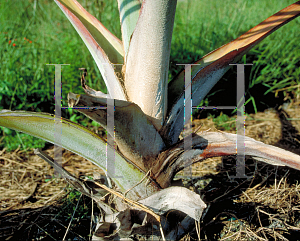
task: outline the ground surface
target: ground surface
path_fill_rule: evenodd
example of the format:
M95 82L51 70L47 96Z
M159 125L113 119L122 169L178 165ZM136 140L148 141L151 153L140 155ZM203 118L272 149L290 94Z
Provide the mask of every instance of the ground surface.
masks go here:
M300 172L286 167L276 167L263 163L256 162L250 158L246 158L246 174L254 177L250 179L230 179L229 176L235 174L235 160L233 156L226 158L211 158L193 166L193 178L184 179L183 184L201 195L208 207L204 213L200 226L202 240L300 240L300 187L298 183L300 179ZM97 212L89 198L83 197L69 188L64 180L57 178L53 178L54 172L50 166L30 151L17 151L9 153L5 149L0 151L0 240L62 240L67 231L66 240L88 240L93 226L91 222L91 213ZM246 135L262 142L280 147L300 155L300 107L298 101L278 110L267 110L263 113L253 114L247 117L245 124ZM71 173L78 177L82 175L91 176L102 171L86 160L65 150L63 156L63 167ZM213 131L222 130L222 126L215 126L212 119L194 120L194 129L202 122L201 132L210 128ZM196 229L184 238L184 240L192 240L197 239L197 233ZM49 147L45 151L53 157L53 148ZM78 205L70 226L68 227L77 204ZM227 132L236 133L234 128Z

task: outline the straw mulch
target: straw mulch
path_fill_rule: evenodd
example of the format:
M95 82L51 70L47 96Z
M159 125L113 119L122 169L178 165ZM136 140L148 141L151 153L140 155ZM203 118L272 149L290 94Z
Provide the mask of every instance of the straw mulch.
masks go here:
M51 240L61 240L67 229L70 217L67 217L74 212L72 210L76 205L77 199L73 198L70 212L70 207L66 207L66 196L73 189L68 186L66 181L58 176L50 165L30 151L21 151L17 150L10 153L4 150L0 151L0 173L1 177L0 196L0 240L44 240L43 238L51 237ZM88 161L64 149L63 154L62 164L65 169L77 177L83 176L96 176L103 172L102 170ZM82 237L82 230L70 231L70 237L80 240L85 240L86 238ZM84 225L86 229L90 228L90 214ZM53 146L45 151L48 155L53 156ZM85 198L84 201L91 205L89 198ZM61 216L67 216L65 220L61 220ZM82 219L77 226L83 223ZM90 234L87 229L86 235ZM65 209L69 211L62 211Z
M199 193L208 206L202 217L201 230L201 240L300 240L300 172L287 167L278 167L256 161L246 156L245 174L252 178L247 179L233 179L229 177L236 174L235 166L237 160L233 157L215 157L196 164L192 170L196 178L185 181L184 185ZM269 109L262 113L250 114L245 120L245 135L255 139L290 151L300 155L300 102L296 102L289 105L281 106L277 110ZM195 120L195 129L198 123L202 123L201 130L211 129L213 131L217 130L211 119ZM195 229L191 234L187 235L183 240L198 240L198 235ZM237 133L232 128L231 133Z
M208 205L201 222L201 240L296 240L295 237L300 237L300 186L298 182L300 178L300 172L286 167L275 167L271 165L256 162L250 158L246 157L246 174L254 177L250 179L230 179L229 176L235 175L235 160L233 156L226 158L211 158L193 166L193 172L194 178L183 180L183 184L198 193ZM34 154L32 150L26 151L16 151L9 153L5 149L0 151L0 240L61 240L67 229L68 223L57 219L55 215L61 210L66 196L70 189L64 180L55 176L53 168ZM246 135L262 142L280 147L300 155L300 112L299 101L279 110L267 110L263 113L253 114L246 118L245 127ZM65 150L63 154L63 167L71 173L78 177L82 175L92 176L96 173L101 173L101 170L86 160ZM202 123L201 130L216 130L213 121L208 119L194 120L194 129ZM82 235L79 228L75 229L71 224L69 231L74 236L66 236L74 240L88 240L89 236ZM51 219L60 224L59 228L45 230ZM182 240L193 240L199 236L195 230L188 235ZM53 147L45 150L49 155L53 157ZM93 205L85 197L85 205ZM90 229L90 221L86 220L85 225ZM60 239L56 234L60 230ZM32 234L39 231L40 235ZM234 129L229 132L235 133ZM93 217L90 213L88 217Z

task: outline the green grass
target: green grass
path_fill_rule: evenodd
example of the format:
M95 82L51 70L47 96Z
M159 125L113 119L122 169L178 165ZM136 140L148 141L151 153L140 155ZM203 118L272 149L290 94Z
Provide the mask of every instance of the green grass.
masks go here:
M34 1L3 1L0 6L1 18L0 35L1 41L1 67L0 71L2 78L0 89L1 90L0 101L2 107L14 110L18 109L53 112L54 108L54 67L45 65L48 63L67 63L71 65L62 67L62 84L63 104L66 105L66 94L70 91L75 91L83 93L80 87L80 73L78 68L83 67L88 68L90 75L88 79L88 84L94 87L99 86L105 92L105 87L100 76L95 70L96 66L91 56L78 35L67 19L53 1L37 1L35 8ZM100 12L105 9L102 5L89 7L93 9L95 7Z
M5 147L8 152L15 150L19 147L23 150L27 150L33 148L44 148L46 143L45 141L26 134L24 133L14 131L10 129L4 127L0 127L0 131L1 131L3 136L0 140L0 147L3 148Z
M230 117L227 115L221 113L219 116L215 117L212 115L209 116L208 119L213 119L213 121L215 125L218 130L223 130L228 131L234 129L236 129L236 117Z
M88 69L87 83L90 87L106 92L106 88L96 65L80 37L64 15L54 2L49 0L34 1L36 0L18 1L0 0L0 64L0 109L39 111L54 113L54 67L45 65L49 63L67 63L71 65L62 67L62 94L63 106L67 105L67 92L84 93L80 86L80 73L78 68L84 67ZM234 39L276 12L294 2L277 0L271 1L251 0L252 1L237 0L211 1L185 0L178 2L172 41L169 78L173 78L183 67L175 64L182 63L191 63L211 51ZM279 92L284 96L290 91L296 91L300 81L300 62L299 27L300 19L296 19L274 33L252 50L240 61L254 64L251 69L250 79L247 83L246 108L250 107L257 111L259 103L264 103L265 93L274 96L277 89L288 88L284 91ZM108 1L78 1L111 31L121 39L121 34L116 0ZM209 105L219 100L222 92L226 100L229 92L236 81L236 76L234 70L230 71L211 92L202 104ZM10 133L16 138L9 139L7 134L2 130L6 140L1 143L25 147L27 142L33 142L37 140L25 138L22 142L15 132ZM78 114L65 111L64 116L76 120ZM257 88L265 90L257 96ZM232 102L227 105L234 105L236 101ZM12 144L13 140L16 140L16 145ZM234 92L229 96L235 96Z

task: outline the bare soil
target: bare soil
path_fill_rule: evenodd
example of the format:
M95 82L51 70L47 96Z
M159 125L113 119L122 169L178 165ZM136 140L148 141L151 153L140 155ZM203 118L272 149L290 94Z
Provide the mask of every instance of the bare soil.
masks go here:
M228 157L224 158L210 158L193 166L193 178L183 179L183 185L199 193L208 206L203 215L200 225L200 240L300 240L300 172L287 167L278 167L255 161L247 156L246 161L246 174L253 178L245 179L233 179L229 177L235 175L235 157ZM8 152L4 149L0 151L0 240L62 240L67 231L66 240L89 240L89 235L93 229L92 214L98 212L90 199L74 193L64 180L55 176L53 168L34 154L32 150ZM273 110L269 109L262 113L250 114L245 121L245 131L246 135L262 142L280 147L300 155L300 102L295 102L290 105ZM76 176L93 176L97 173L103 173L100 169L86 160L64 149L63 156L63 167ZM198 119L193 121L194 129L202 124L200 132L209 129L214 131L223 129L216 126L211 119ZM182 240L197 240L198 236L196 229ZM72 224L68 227L77 203L82 207L73 217ZM53 157L53 147L43 150ZM236 133L235 128L227 132Z

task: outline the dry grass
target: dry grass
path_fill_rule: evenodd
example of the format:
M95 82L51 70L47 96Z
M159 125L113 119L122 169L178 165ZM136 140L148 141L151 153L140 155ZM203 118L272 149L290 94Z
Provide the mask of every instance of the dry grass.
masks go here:
M66 182L60 178L55 178L55 176L53 168L43 160L37 156L31 151L26 152L17 150L11 153L6 152L5 149L0 152L0 173L1 177L0 198L0 211L3 211L20 208L35 208L50 204L64 195L63 189L66 187ZM102 170L83 158L79 157L68 151L64 151L63 156L63 167L68 171L79 177L80 175L91 176L98 172L103 173ZM53 148L46 150L48 155L53 156Z
M11 153L5 151L5 149L0 152L0 173L1 177L0 181L1 185L0 190L0 240L39 240L39 238L50 238L50 240L60 240L63 236L66 231L70 217L68 216L76 205L75 198L66 197L71 190L64 179L57 177L53 169L50 165L30 151L26 152L17 150ZM76 155L68 151L63 151L63 167L78 177L82 175L89 176L96 174L103 173L102 170L83 158ZM90 220L79 220L76 224L73 220L73 230L69 231L71 236L77 238L77 240L86 240L86 237L82 237L82 231L88 235L89 230L76 230L76 228L84 223L86 229L90 229ZM91 210L91 204L90 198L84 198L83 203L87 202ZM48 155L53 156L53 148L46 150ZM57 236L61 238L57 239Z
M185 180L185 185L200 194L208 206L204 214L200 226L201 234L201 240L295 240L300 231L300 195L299 172L285 167L274 167L270 165L256 162L249 158L246 159L246 173L254 177L248 180L229 179L229 175L235 175L235 160L232 156L227 158L211 158L197 164L193 167L194 180ZM23 226L27 225L22 231L27 238L33 224L42 232L47 220L54 217L61 207L58 203L66 194L69 190L65 181L59 178L53 178L54 172L50 166L30 151L26 152L17 150L8 154L5 150L0 151L0 221L0 238L5 240L14 239L13 234ZM246 135L269 144L275 145L296 153L300 155L300 137L298 133L300 126L299 101L279 112L271 110L248 117L246 121ZM63 167L78 178L80 175L91 176L102 171L86 160L68 151L63 151ZM202 122L201 131L208 129L215 130L212 120L194 120L194 129ZM198 239L196 229L182 240L193 240ZM45 150L49 156L53 156L53 148ZM44 217L39 222L37 217ZM51 232L44 236L51 237ZM55 222L61 222L57 218Z
M195 165L193 169L194 180L187 180L186 185L200 194L208 206L202 218L201 229L201 240L300 240L299 236L300 230L300 180L299 171L284 167L276 167L266 164L256 162L250 158L246 158L246 174L252 176L250 180L244 179L231 179L228 177L235 174L235 157L230 157L224 158L219 157L208 159ZM264 113L252 114L246 119L245 126L245 131L246 135L262 142L280 147L300 155L300 134L299 136L300 125L299 102L296 102L283 109L280 107L278 111L272 110L266 110ZM201 130L212 129L216 129L212 120L207 119L203 122L202 120L196 120L196 123L202 121L203 125ZM181 240L197 240L196 230ZM235 129L230 131L235 134Z

